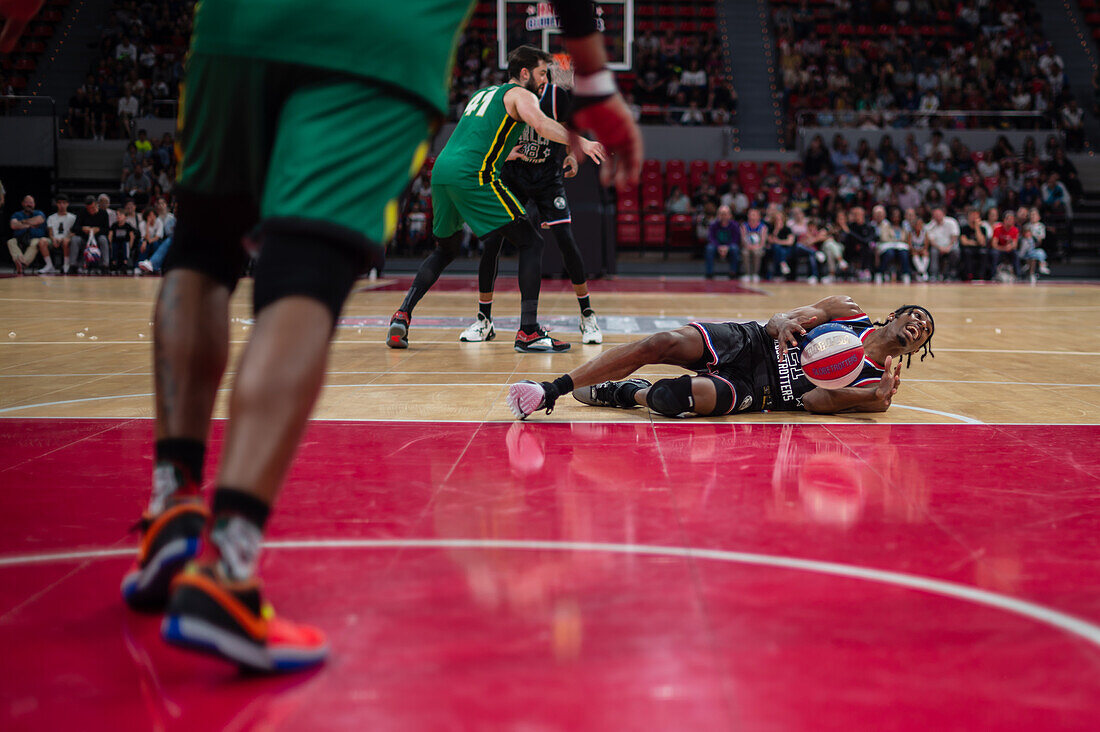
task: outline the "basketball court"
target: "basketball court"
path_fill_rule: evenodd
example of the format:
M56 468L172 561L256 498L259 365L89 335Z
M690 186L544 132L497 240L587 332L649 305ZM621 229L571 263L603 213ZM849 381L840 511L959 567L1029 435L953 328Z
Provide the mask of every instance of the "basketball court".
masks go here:
M272 522L261 571L276 609L324 628L334 649L329 663L308 675L258 678L161 644L158 618L128 611L117 589L139 538L129 530L148 498L152 451L151 311L159 279L25 277L0 279L0 476L0 729L632 729L1090 729L1100 717L1100 401L1100 286L1092 284L885 286L739 285L723 281L618 279L591 283L606 344L580 346L575 300L568 282L544 281L541 314L574 349L560 356L516 354L511 345L520 300L512 282L500 281L496 342L464 345L456 339L476 311L476 279L444 277L416 311L407 352L384 347L384 329L410 279L365 280L348 303L331 351L330 376ZM889 413L830 416L778 413L672 421L638 410L596 409L564 397L553 412L515 423L504 402L508 383L554 378L614 345L694 320L756 320L830 294L849 294L876 320L902 304L921 303L935 315L934 359L913 359ZM250 333L250 281L232 301L234 359ZM216 422L206 473L211 482L224 424ZM678 370L657 366L642 376L679 375Z

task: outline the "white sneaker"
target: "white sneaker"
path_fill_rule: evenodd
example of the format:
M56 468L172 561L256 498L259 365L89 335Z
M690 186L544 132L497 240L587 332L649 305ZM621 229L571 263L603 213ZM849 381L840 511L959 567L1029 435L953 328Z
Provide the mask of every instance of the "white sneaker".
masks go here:
M1037 284L1038 279L1038 275L1034 273L1033 272L1030 276L1030 283L1034 285L1035 284Z
M874 283L877 284L882 284L883 282L883 277L882 273L875 273L874 278Z
M154 273L154 268L149 260L143 260L138 263L138 268L141 272L150 273Z
M903 284L907 285L911 284L911 275L909 274L903 274L902 278Z
M818 278L815 276L810 275L807 279L807 283L812 285L817 284L818 284Z
M833 284L835 280L832 275L826 275L821 278L821 283L826 285Z
M1045 261L1041 261L1039 265L1039 273L1045 275L1050 275L1051 273L1050 269L1048 265Z
M790 267L786 261L782 261L779 266L780 272L785 276L790 274Z
M602 333L599 327L595 313L585 316L581 315L579 328L582 336L582 344L601 344L603 341Z
M51 261L47 261L44 267L40 268L37 274L55 274L59 272L53 265Z
M62 270L63 274L68 274L70 270L70 265L68 262L64 262Z
M486 317L479 312L475 321L461 333L459 341L464 342L480 342L493 340L496 336L495 329L492 320Z
M752 277L752 282L754 283L758 283L761 281L760 276L759 274L753 274Z

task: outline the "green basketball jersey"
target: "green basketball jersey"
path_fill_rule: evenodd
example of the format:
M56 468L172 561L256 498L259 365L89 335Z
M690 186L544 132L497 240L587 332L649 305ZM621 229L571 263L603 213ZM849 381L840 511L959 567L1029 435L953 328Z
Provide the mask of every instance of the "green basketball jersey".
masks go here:
M503 164L511 150L518 144L518 140L527 125L510 117L505 108L504 95L518 84L507 83L499 86L492 86L479 90L472 95L456 127L436 161L432 173L433 180L443 183L469 185L485 185L498 178Z
M316 67L373 79L426 102L441 113L446 113L456 46L474 5L473 0L402 0L396 3L379 0L202 0L196 5L191 47L196 53L236 56Z

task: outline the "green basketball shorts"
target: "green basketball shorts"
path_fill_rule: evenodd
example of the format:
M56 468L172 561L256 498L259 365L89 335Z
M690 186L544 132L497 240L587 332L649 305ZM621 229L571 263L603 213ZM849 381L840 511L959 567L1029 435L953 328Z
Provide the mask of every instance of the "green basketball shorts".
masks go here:
M388 242L396 229L399 197L423 163L438 122L432 110L368 79L320 69L254 59L193 53L189 58L180 101L179 188L204 196L224 196L231 200L250 200L261 220L273 217L310 219L346 227L376 243ZM244 233L257 221L240 222ZM238 226L222 218L220 226Z
M433 234L440 239L456 234L462 227L463 221L468 224L476 236L481 237L526 215L524 208L515 197L498 178L485 185L464 185L432 183Z

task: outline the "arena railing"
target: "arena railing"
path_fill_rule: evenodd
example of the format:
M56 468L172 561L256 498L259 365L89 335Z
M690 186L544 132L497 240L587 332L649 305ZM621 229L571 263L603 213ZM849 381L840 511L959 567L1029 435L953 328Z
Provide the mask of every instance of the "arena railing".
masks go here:
M20 95L0 95L0 138L5 144L0 144L0 167L49 167L56 171L58 156L58 121L55 101L52 97Z

